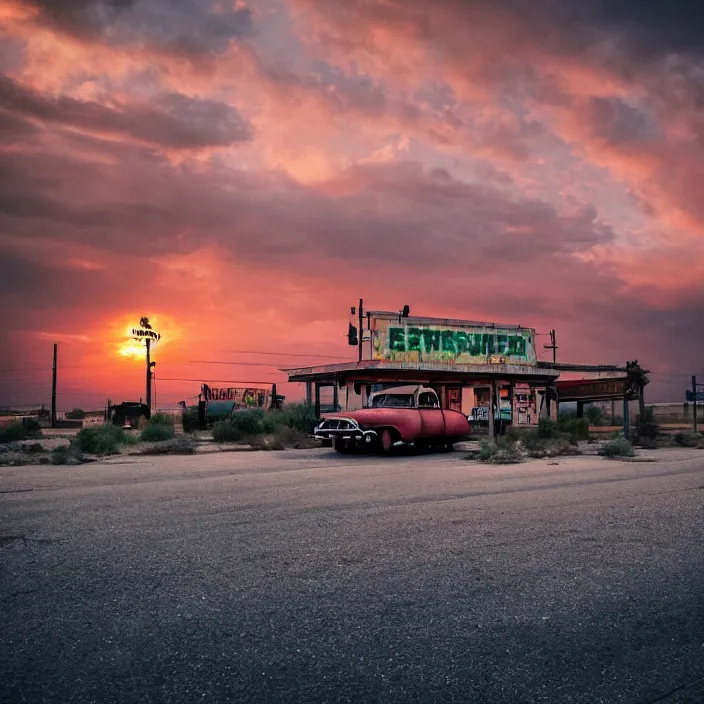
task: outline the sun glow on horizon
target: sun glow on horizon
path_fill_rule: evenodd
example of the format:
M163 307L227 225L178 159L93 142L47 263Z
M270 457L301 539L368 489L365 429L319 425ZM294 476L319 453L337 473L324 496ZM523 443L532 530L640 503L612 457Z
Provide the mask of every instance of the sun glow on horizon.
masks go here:
M133 330L139 328L140 316L133 314L127 314L120 317L111 328L109 336L113 341L115 353L118 358L124 360L145 360L146 352L144 340L133 337ZM158 341L152 339L151 344L152 353L162 348L164 344L181 337L180 329L170 317L161 315L148 317L154 331L158 331L161 336Z
M122 358L137 359L142 359L145 355L145 343L132 339L128 339L120 344L118 348L118 353Z
M121 358L141 360L145 359L146 350L145 340L134 339L132 332L137 325L133 325L127 324L124 331L124 338L118 345L118 353Z

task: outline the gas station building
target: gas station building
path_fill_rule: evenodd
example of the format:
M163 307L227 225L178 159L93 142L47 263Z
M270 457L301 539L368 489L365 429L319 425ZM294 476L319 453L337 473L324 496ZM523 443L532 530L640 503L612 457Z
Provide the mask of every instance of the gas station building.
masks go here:
M628 400L642 396L642 386L638 389L630 383L624 367L557 364L537 361L535 330L521 326L452 319L409 316L407 309L400 313L373 311L359 317L359 329L350 325L350 336L357 338L358 361L290 369L286 369L290 382L306 383L306 399L321 413L359 409L365 406L372 392L402 384L421 384L432 387L438 392L442 407L463 412L472 423L486 426L492 436L507 424L530 427L537 424L540 417L556 416L560 401L578 401L578 410L582 410L584 401L611 399L623 400L625 409ZM582 386L572 388L578 395L573 399L569 382L558 381L561 372L570 370L604 374L622 373L618 379L581 379ZM590 396L589 383L602 383Z

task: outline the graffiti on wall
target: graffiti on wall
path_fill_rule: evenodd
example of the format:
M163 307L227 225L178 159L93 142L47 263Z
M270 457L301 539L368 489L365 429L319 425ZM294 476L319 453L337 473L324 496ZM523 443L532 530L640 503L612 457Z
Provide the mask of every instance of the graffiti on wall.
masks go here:
M502 363L535 364L534 331L529 329L510 329L475 327L457 327L453 326L398 324L394 321L377 319L374 334L374 359L412 362L437 361L453 364Z
M211 387L203 383L201 392L206 402L211 401L233 401L237 407L268 408L270 404L271 392L269 389L254 388L225 388Z

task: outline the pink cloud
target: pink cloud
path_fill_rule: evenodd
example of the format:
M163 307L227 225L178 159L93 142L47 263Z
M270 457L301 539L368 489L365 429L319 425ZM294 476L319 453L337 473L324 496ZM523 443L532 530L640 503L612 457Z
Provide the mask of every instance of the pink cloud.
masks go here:
M395 308L409 302L417 313L491 319L559 329L562 356L577 361L622 361L647 351L660 366L695 364L699 340L691 321L702 298L699 240L702 224L699 138L704 123L697 100L698 79L691 58L651 58L647 70L629 54L643 51L626 36L621 45L590 16L579 26L554 14L549 3L294 1L280 4L291 24L232 3L179 5L147 0L98 22L88 1L73 11L46 2L16 3L4 13L4 33L17 46L1 56L3 97L0 113L0 249L0 304L5 335L0 351L10 364L45 363L55 335L75 369L61 378L78 399L84 384L114 398L140 394L143 369L116 354L126 322L147 311L170 333L158 353L159 378L215 376L214 370L189 364L206 350L226 359L231 349L275 349L348 355L344 336L348 308L361 295L374 307ZM281 379L274 368L234 367L226 377ZM175 399L185 386L163 381L162 391Z

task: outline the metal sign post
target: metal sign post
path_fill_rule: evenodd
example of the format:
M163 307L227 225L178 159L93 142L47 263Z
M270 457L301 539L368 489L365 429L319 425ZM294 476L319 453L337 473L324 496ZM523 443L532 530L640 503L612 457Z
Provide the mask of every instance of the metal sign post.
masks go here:
M697 431L697 380L696 376L692 376L692 388L693 410L693 432L696 433Z
M139 341L144 341L146 349L146 405L151 413L152 387L152 371L157 363L151 361L151 343L160 341L160 334L153 329L147 317L142 317L139 324L139 328L132 328L132 339Z

